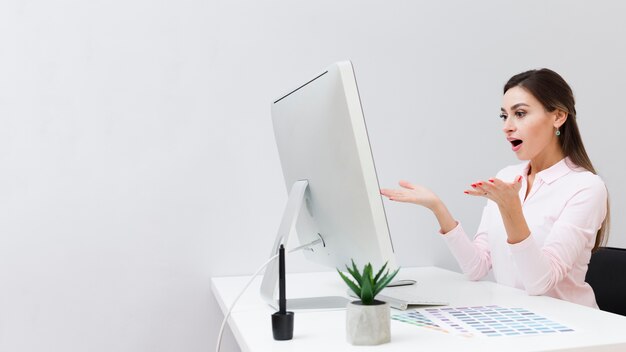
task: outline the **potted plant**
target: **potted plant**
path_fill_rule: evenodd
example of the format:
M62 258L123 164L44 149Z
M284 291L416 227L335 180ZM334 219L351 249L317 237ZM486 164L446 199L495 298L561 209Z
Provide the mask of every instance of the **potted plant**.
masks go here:
M389 274L389 269L385 272L387 262L374 276L372 265L369 263L365 265L362 272L360 272L352 259L352 267L346 266L347 270L354 280L350 279L343 273L337 269L338 273L348 286L360 299L349 303L347 307L346 318L346 322L347 338L348 342L354 345L376 345L386 343L390 341L390 307L388 303L376 300L376 295L386 287L396 275L399 269Z

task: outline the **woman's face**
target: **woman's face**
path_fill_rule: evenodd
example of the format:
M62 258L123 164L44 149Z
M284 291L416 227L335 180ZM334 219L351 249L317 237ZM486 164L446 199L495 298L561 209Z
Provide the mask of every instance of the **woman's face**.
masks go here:
M507 90L503 97L503 105L501 109L501 117L503 121L503 130L507 139L511 144L512 149L520 160L532 160L541 155L559 150L557 138L555 134L556 128L560 126L564 121L560 122L559 115L564 114L558 110L551 112L547 112L541 103L531 94L523 88L517 86Z

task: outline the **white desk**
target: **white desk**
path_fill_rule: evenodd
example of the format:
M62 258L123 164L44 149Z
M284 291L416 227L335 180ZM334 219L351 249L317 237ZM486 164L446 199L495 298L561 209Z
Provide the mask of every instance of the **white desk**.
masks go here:
M345 337L345 310L329 311L297 311L295 317L294 339L290 341L273 341L270 316L273 311L261 299L259 294L260 276L250 287L237 304L229 320L229 324L242 351L365 351L508 351L626 351L626 317L621 316L542 296L529 296L523 291L489 282L470 282L461 274L433 267L416 268L403 268L396 278L403 279L414 279L418 281L417 287L424 296L434 296L450 302L450 306L498 305L505 307L521 307L575 329L575 332L527 336L466 338L418 327L395 320L391 321L391 342L380 346L368 347L353 346L347 343ZM287 298L329 295L346 295L346 286L335 272L291 274L287 276ZM225 312L250 277L222 277L212 279L212 289L221 308ZM392 314L401 312L392 309Z

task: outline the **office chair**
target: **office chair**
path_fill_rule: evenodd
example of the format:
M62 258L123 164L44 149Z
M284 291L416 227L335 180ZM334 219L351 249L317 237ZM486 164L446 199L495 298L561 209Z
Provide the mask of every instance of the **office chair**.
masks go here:
M626 249L607 247L601 247L592 255L586 276L586 282L590 284L594 291L599 308L602 310L626 316Z

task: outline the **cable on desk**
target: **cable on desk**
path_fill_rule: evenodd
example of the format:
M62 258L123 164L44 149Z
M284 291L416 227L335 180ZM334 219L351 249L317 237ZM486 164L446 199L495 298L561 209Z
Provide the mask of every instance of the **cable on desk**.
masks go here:
M233 302L230 307L222 322L217 341L216 346L216 352L219 352L224 329L227 321L235 305L239 299L251 284L254 280L257 275L270 263L280 255L276 254L268 259L257 271L253 274L248 282ZM311 242L292 249L288 253L303 249L312 247L312 246L323 242L320 238L316 240Z
M278 257L278 253L268 259L257 271L253 274L248 282L233 302L230 307L222 322L217 341L216 348L216 352L219 352L222 337L225 326L233 308L239 299L247 289L254 280L257 275L273 260Z

